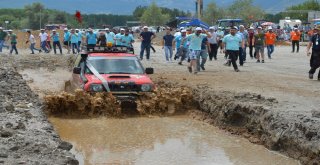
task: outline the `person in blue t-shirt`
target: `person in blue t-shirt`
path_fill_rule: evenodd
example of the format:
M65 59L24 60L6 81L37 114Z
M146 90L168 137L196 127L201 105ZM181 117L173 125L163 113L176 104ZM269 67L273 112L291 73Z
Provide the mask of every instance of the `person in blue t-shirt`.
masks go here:
M166 63L167 62L172 61L172 57L174 48L174 44L173 39L174 41L174 37L171 33L171 29L169 28L167 29L166 30L166 34L167 35L163 36L162 45L163 47L161 48L165 50Z
M68 50L67 54L71 53L70 52L70 48L71 44L70 39L70 35L71 35L67 28L65 28L64 31L64 41L63 39L64 47Z
M176 59L180 57L180 61L177 63L180 65L182 65L182 63L186 58L188 51L187 33L187 31L185 30L181 30L181 35L176 36L176 38L174 40L177 50L177 56L174 58Z
M56 32L56 30L52 30L52 34L51 35L53 43L53 46L54 54L56 54L56 49L57 45L60 51L60 54L62 54L62 50L59 37L59 33Z
M120 40L122 44L122 46L130 47L131 48L133 47L132 44L134 41L134 39L132 35L130 33L129 35L129 30L127 30L129 29L125 30L125 34L121 36L121 39Z
M97 36L94 32L93 34L93 30L90 28L89 30L88 28L88 33L86 37L87 47L90 48L94 48L97 42Z
M108 28L104 29L106 30L105 36L106 34L107 43L111 42L112 44L113 46L115 42L114 37L115 39L115 33L111 31L111 33L109 28Z
M116 44L116 45L121 46L122 44L121 39L124 34L125 30L126 29L121 28L120 31L120 33L116 34L114 40L115 38Z
M239 53L239 45L240 43L242 48L244 47L244 43L242 39L239 35L236 34L237 28L235 27L231 27L230 32L230 34L229 34L224 37L222 41L223 45L223 51L227 54L229 55L229 59L231 62L233 66L235 71L238 72L240 72L239 71L238 67L236 63Z
M72 48L73 54L79 53L80 49L79 51L78 44L78 35L76 34L74 29L72 29L71 32L70 39Z
M76 29L76 33L78 37L78 48L80 49L82 41L83 41L83 34L80 30L79 32L79 29Z
M207 37L205 37L202 41L201 48L201 52L199 57L198 55L197 62L197 69L199 73L200 71L200 67L204 72L205 68L204 66L207 60L209 54L207 53L210 52L211 52L211 47ZM201 60L201 64L200 62Z
M140 33L140 37L138 37L142 40L141 44L140 59L141 60L143 60L144 52L145 49L146 51L146 59L148 60L150 59L150 55L151 41L157 36L152 32L148 31L148 27L146 26L143 27L143 32Z

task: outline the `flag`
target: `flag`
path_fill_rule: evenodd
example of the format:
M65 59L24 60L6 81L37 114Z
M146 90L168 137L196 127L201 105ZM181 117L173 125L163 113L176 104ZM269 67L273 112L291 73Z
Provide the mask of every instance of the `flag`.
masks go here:
M82 19L81 12L77 10L75 14L76 20L80 23L82 23Z

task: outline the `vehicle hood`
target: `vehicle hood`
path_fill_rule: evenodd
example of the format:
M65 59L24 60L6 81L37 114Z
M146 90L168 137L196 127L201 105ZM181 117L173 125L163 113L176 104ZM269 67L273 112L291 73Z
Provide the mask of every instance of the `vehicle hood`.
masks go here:
M118 82L116 83L123 82L133 82L136 84L153 84L153 83L149 77L148 75L144 74L101 74L101 76L109 82ZM85 75L88 80L88 83L93 84L91 83L100 84L102 83L96 76L89 74L91 75Z

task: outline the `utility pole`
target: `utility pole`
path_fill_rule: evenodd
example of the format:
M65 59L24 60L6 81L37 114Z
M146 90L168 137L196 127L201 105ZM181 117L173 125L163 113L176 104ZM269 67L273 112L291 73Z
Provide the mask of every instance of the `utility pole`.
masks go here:
M203 0L196 0L195 4L196 2L196 15L198 19L202 19L201 18L203 14Z
M42 10L41 8L40 10L40 28L41 30L42 17L42 12L41 14Z

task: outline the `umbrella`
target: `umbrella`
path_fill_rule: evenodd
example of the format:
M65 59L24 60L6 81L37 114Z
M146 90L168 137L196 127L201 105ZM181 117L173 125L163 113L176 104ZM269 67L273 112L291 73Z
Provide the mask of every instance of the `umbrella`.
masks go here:
M265 22L260 25L265 26L271 26L275 24L271 22L270 22Z

